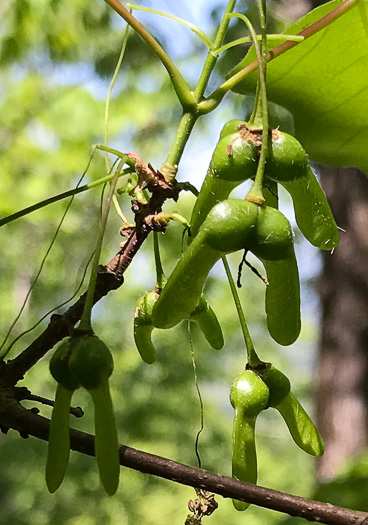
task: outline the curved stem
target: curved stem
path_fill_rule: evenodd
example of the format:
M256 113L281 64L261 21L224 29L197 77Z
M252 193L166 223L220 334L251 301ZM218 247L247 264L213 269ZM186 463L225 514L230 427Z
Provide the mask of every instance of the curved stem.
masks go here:
M233 10L235 6L236 0L230 0L224 13L221 22L213 45L208 54L199 79L196 87L194 93L196 101L201 100L208 83L208 81L217 61L218 56L213 50L218 48L222 43L226 33L229 24L229 20L228 16Z
M164 12L134 4L128 3L127 5L130 9L148 12L161 16L165 17L180 23L184 25L193 31L202 41L208 48L212 48L212 43L208 36L202 31L193 24L185 20L173 15Z
M118 0L106 0L104 1L117 12L141 37L151 48L154 51L169 74L172 83L179 100L183 108L191 108L195 107L195 99L186 81L174 64L168 55L146 28L136 19L132 15Z
M247 360L251 367L255 368L259 365L263 363L259 358L255 350L245 318L244 313L242 308L237 290L231 272L229 265L225 256L223 256L222 260L228 280L234 301L238 315L247 351Z
M99 186L105 184L113 179L114 175L109 175L95 181L59 194L39 202L33 205L0 219L0 227L5 225L31 213L42 208L47 206L51 204L94 188ZM125 169L120 172L119 177L129 174L134 172L134 168L130 167Z
M233 47L246 43L252 42L252 37L242 37L226 44L215 50L214 51L218 56L225 51ZM283 34L268 34L267 37L269 39L274 40L291 41L300 43L304 40L304 36L292 35ZM257 40L261 40L262 36L257 34Z
M108 147L108 140L109 138L108 127L109 109L111 94L115 84L117 76L119 72L124 56L128 39L129 29L128 23L124 33L122 46L118 60L108 89L105 102L104 128L104 145L106 149L105 152L105 158L106 172L109 173L110 171L110 167Z
M124 57L129 33L129 25L127 24L124 34L123 39L122 45L119 57L110 83L106 97L105 104L104 129L104 139L105 147L108 148L108 127L109 109L111 94ZM128 222L121 209L117 198L115 194L113 196L113 203L117 214L121 219L124 224ZM106 149L105 154L105 159L106 171L109 175L111 167L109 160L108 152Z
M122 167L124 163L123 159L119 164L110 185L109 192L106 199L105 206L101 219L100 227L96 245L94 257L92 265L90 279L85 303L80 323L78 327L79 330L88 331L92 331L91 318L91 313L94 302L94 296L96 284L98 268L102 245L111 203L114 192L119 176Z
M256 60L232 76L223 83L205 100L198 104L198 110L200 114L206 114L214 110L221 102L226 94L239 83L244 80L247 76L258 68L258 61ZM297 34L297 36L302 36L304 41L322 30L359 4L360 0L346 0L345 2L329 13ZM268 52L266 56L267 63L296 46L302 43L288 40Z

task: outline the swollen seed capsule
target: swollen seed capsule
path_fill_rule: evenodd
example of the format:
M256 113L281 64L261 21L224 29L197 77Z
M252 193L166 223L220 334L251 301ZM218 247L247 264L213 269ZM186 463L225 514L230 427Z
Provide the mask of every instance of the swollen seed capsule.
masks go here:
M69 362L69 367L72 374L91 395L94 405L95 433L95 453L101 482L108 495L113 495L118 488L120 471L118 437L112 401L110 393L108 380L113 370L113 359L109 348L95 335L90 333L77 337L76 344Z
M309 164L307 155L301 144L292 136L275 128L271 133L272 138L266 163L265 172L266 176L278 182L288 181L292 181L304 176L306 170Z
M73 391L80 387L80 383L71 373L69 369L69 361L77 341L72 338L68 338L66 341L60 344L52 356L49 364L50 372L54 379L66 389L70 391Z
M82 387L88 390L98 388L102 381L106 381L111 375L113 371L113 360L112 355L108 347L95 334L87 334L75 338L76 342L71 356L69 360L69 370Z
M257 461L255 439L255 431L256 419L260 412L266 408L269 398L269 389L259 376L250 370L247 370L239 375L234 381L231 388L230 399L232 405L235 410L234 415L233 438L232 475L234 478L245 482L256 483L257 479ZM233 500L234 507L240 511L245 510L249 507L248 503Z

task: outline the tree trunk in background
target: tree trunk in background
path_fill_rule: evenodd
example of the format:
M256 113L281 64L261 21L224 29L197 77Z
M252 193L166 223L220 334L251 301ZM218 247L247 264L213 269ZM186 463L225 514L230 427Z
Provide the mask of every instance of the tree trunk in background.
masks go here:
M367 364L368 354L368 181L366 176L357 169L321 168L321 181L332 209L337 225L347 231L341 233L340 245L336 248L333 254L329 252L323 254L323 269L319 289L322 309L320 353L317 375L316 408L318 426L324 438L326 447L325 455L318 461L317 474L319 481L327 481L337 474L344 461L361 452L368 444L367 428L368 370Z

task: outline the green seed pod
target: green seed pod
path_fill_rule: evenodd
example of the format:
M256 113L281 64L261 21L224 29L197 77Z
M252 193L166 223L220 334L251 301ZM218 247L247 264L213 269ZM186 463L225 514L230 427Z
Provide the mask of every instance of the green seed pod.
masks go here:
M271 134L272 139L270 145L266 163L265 172L268 177L278 182L289 181L293 181L304 176L305 172L309 165L307 154L301 144L292 136L275 128Z
M69 361L76 343L76 340L72 338L68 338L66 341L60 344L52 356L49 364L50 372L54 379L66 389L72 392L81 386L78 381L71 373L69 369Z
M198 230L212 208L218 203L228 198L232 190L236 188L240 183L255 176L258 163L258 158L257 147L251 135L237 131L231 134L227 134L228 129L225 123L225 134L223 134L214 151L207 174L192 212L192 216L190 221L191 227L191 232L193 239L197 234ZM230 128L234 128L232 124L228 123Z
M324 452L324 445L322 437L312 421L302 406L293 394L289 392L282 402L275 406L285 421L289 429L291 435L295 443L304 451L314 456L322 456Z
M112 496L116 491L119 484L120 465L119 460L119 448L117 431L108 379L111 375L113 370L113 360L110 350L95 334L87 334L78 337L76 344L69 362L69 369L74 376L91 395L94 405L95 431L95 453L101 482L107 494Z
M151 337L154 326L152 323L152 312L154 305L158 298L158 294L154 291L150 291L139 299L134 315L134 338L136 346L141 356L142 360L148 364L154 363L156 359L156 351L153 345Z
M113 360L112 355L108 347L94 334L87 334L75 338L75 345L71 356L69 360L69 370L82 387L88 390L97 389L101 383L106 381L111 376L113 369Z
M282 184L292 197L298 226L303 234L311 244L321 249L332 250L339 242L339 234L331 211L323 191L309 166L307 154L299 142L288 134L275 129L272 130L265 170L265 181L272 180ZM192 237L196 236L209 211L218 203L228 198L232 190L236 188L240 183L255 176L262 133L262 129L252 129L246 122L239 120L233 120L224 125L219 141L216 147L205 179L192 213L191 222Z
M258 375L251 371L247 370L239 375L234 381L231 388L230 399L232 405L235 410L234 416L233 437L232 476L236 479L247 482L253 483L257 483L257 463L255 439L255 429L256 419L260 412L266 408L269 398L269 391L267 386ZM241 501L233 500L234 507L240 511L246 510L250 504Z
M98 466L101 483L108 495L114 495L118 489L120 472L119 447L118 436L112 401L110 393L108 381L104 380L97 389L93 389L89 391L92 397L94 405L95 435L95 454Z
M246 201L230 199L218 204L212 209L197 235L175 268L153 309L152 320L157 328L170 328L189 316L197 304L208 274L213 265L225 254L244 249L254 252L260 259L265 267L269 284L266 290L266 310L268 327L271 335L279 344L288 345L296 340L300 332L300 309L299 280L290 227L280 212L265 206L261 207ZM273 215L283 230L279 236L269 218ZM267 227L269 230L270 240L267 239ZM257 240L258 239L263 242L258 247ZM272 234L275 240L272 246ZM263 219L268 226L263 226ZM258 238L258 227L260 234Z
M225 137L229 135L237 133L239 131L239 127L247 125L245 124L247 123L243 120L237 119L233 119L224 124L224 125L220 133L220 140Z
M70 441L69 418L70 407L73 391L65 388L59 383L57 387L56 395L50 423L48 450L46 464L46 481L47 487L50 493L54 493L60 486L64 478L69 459L70 451Z
M253 203L236 199L228 199L213 207L200 231L200 238L205 245L224 253L228 253L240 250L246 247L256 245L258 229L257 231L259 212L259 207Z
M196 307L190 315L190 320L196 322L201 330L207 341L213 349L219 350L223 348L224 340L221 327L215 314L205 297L202 294Z
M153 345L151 335L154 328L152 321L152 314L153 308L159 296L154 290L146 294L139 300L135 311L134 322L134 337L137 348L143 360L149 364L153 363L156 359L156 350ZM219 350L224 346L224 341L221 327L214 312L203 295L199 299L197 306L190 315L189 319L193 321L198 325L209 344L215 349Z
M80 383L71 373L69 369L69 361L76 343L75 339L69 338L59 346L54 353L49 363L50 371L53 377L58 383L50 425L47 460L46 463L46 481L47 487L50 493L55 492L61 484L64 478L69 459L70 451L69 420L69 414L71 401L74 391L80 387Z
M325 195L311 168L309 166L302 177L292 182L280 182L290 194L293 200L296 221L304 237L313 245L321 249L330 250L337 246L339 242L339 233L331 210Z
M266 384L269 389L269 396L268 407L274 407L280 404L286 397L289 393L291 387L290 382L286 375L273 366L270 366L261 376L263 380Z
M293 252L290 256L284 259L275 261L269 261L265 259L261 259L266 271L267 277L269 284L266 289L265 306L268 330L273 339L281 345L288 346L295 342L299 335L301 330L300 307L300 289L298 269L295 255Z
M257 235L254 243L250 248L253 253L261 259L274 260L284 259L293 254L293 233L290 224L284 215L274 208L266 206L258 207Z

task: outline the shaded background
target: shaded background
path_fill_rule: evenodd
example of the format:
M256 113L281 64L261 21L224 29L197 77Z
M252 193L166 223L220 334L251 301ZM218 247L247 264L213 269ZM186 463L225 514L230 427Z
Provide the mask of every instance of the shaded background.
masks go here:
M367 510L366 498L368 459L364 454L366 443L366 265L356 258L366 254L367 182L363 175L323 171L322 179L340 226L349 230L333 257L326 253L322 262L318 253L296 231L296 246L302 280L303 325L300 339L289 349L272 342L265 329L264 286L252 273L244 272L241 297L259 356L273 362L291 377L294 391L313 414L313 394L317 392L317 417L327 444L326 459L319 461L317 484L315 462L294 445L277 413L267 410L258 422L259 484L292 493ZM104 99L118 57L125 24L103 1L61 0L9 0L2 3L0 13L2 19L0 61L0 212L3 216L74 186L87 163L92 144L104 142ZM133 343L132 318L137 299L155 284L151 237L126 273L124 286L101 301L94 309L94 328L114 353L115 371L111 381L121 443L196 466L194 443L200 420L199 404L195 386L186 324L169 331L154 331L158 360L152 367L142 363ZM95 460L72 452L67 475L58 493L49 496L44 480L46 445L30 437L26 442L11 430L7 436L0 434L0 523L27 525L43 523L88 525L99 522L111 524L184 524L187 500L194 497L194 490L122 468L119 492L109 499L100 488ZM124 151L134 151L157 168L166 157L181 113L162 66L141 40L132 33L110 106L110 145ZM204 407L205 428L199 444L203 467L229 476L231 469L232 410L228 398L231 382L244 367L245 351L234 307L221 266L217 266L206 284L206 293L223 326L226 344L221 352L212 351L194 326L193 340ZM77 196L13 337L34 324L43 314L72 295L95 244L98 224L101 188ZM24 298L67 204L61 201L1 228L0 332L4 337ZM200 187L221 127L230 118L243 118L253 103L238 95L229 95L219 109L198 122L180 165L179 180L188 180ZM149 14L135 12L173 57L193 86L207 51L187 28ZM211 32L226 3L206 0L176 4L162 0L143 3L180 16ZM297 519L253 507L244 514L234 511L231 502L218 497L220 506L207 523L251 524L305 523ZM285 23L278 17L293 19L311 7L308 1L286 1L269 3L270 32L280 31ZM24 383L33 393L52 398L56 387L48 372L48 356L26 375ZM169 274L181 252L182 228L173 223L161 243L165 270ZM101 260L106 263L118 249L120 220L112 211ZM75 427L92 432L91 405L87 395L79 391L73 401L85 408L85 418L71 422ZM222 59L210 87L246 53L243 45ZM104 157L97 153L85 181L93 181L105 174ZM167 204L189 218L194 197L182 194L179 204ZM12 358L41 331L41 327L25 337L12 349ZM240 0L237 7L256 19L254 5ZM243 26L234 22L228 38L245 35ZM282 209L292 221L290 201L282 195ZM132 219L128 197L121 195L122 210ZM235 253L230 259L235 272L241 255ZM361 298L357 308L350 302L356 290ZM323 298L323 313L316 294L316 282ZM355 322L350 315L356 309L360 317ZM334 266L342 259L344 273ZM40 407L43 415L50 416L48 407ZM322 359L318 361L317 349L320 341ZM352 189L354 206L347 204ZM325 322L325 332L320 327L321 316ZM358 249L351 245L357 236ZM327 272L320 278L322 266Z

